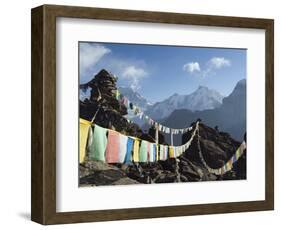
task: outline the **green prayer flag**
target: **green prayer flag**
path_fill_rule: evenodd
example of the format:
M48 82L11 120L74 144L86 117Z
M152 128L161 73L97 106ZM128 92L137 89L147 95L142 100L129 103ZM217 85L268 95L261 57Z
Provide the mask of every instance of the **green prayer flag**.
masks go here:
M105 161L105 153L107 142L107 137L106 135L107 131L108 130L97 125L95 125L94 128L94 133L91 141L88 148L89 154L89 159L92 160Z
M147 154L148 156L147 151L147 143L146 141L142 141L141 144L139 155L139 161L142 162L147 162Z

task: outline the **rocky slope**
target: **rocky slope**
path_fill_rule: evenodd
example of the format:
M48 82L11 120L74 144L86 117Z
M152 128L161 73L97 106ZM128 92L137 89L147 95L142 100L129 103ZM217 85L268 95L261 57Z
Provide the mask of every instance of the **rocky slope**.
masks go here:
M200 160L198 153L198 148L197 137L195 137L189 149L177 159L169 159L165 161L159 161L152 163L133 163L129 165L119 164L110 164L94 161L87 161L79 166L80 186L118 185L144 183L163 183L220 180L246 179L246 154L235 164L233 170L222 176L217 176L208 172ZM80 117L90 120L94 117L95 123L106 128L114 129L124 134L139 137L145 140L154 141L155 132L152 128L145 133L137 124L129 123L124 117L127 113L126 107L119 103L114 97L116 89L116 78L105 70L102 70L89 82L80 86L81 89L90 88L90 98L80 102ZM212 167L220 167L228 160L239 146L240 143L231 138L229 134L217 131L201 123L199 129L201 138L199 142L206 162ZM182 136L182 142L185 143L190 137L190 132ZM166 143L164 135L160 134L159 139L160 144Z

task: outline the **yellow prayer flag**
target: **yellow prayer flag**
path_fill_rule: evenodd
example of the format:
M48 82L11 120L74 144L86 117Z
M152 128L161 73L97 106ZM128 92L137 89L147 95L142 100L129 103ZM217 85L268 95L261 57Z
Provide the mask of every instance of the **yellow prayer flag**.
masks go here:
M79 162L82 163L84 162L86 153L86 147L88 138L89 130L91 126L91 122L80 118L80 145L79 158Z
M174 153L174 147L173 146L169 146L169 157L171 158L175 158Z
M139 140L135 139L134 141L133 154L133 161L135 162L139 162Z
M156 144L156 159L158 162L159 158L159 144Z
M233 169L232 168L232 163L231 158L228 162L229 170Z

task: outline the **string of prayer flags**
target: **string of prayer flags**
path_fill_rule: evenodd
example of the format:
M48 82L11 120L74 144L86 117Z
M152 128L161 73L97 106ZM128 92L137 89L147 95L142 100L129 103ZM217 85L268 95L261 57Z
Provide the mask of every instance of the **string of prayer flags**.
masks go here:
M143 121L151 126L153 126L159 130L157 131L160 131L169 134L183 134L192 130L192 127L183 128L179 129L170 128L158 123L158 122L155 121L147 115L145 115L143 111L137 106L132 103L128 98L121 94L120 94L119 90L116 90L116 99L120 101L127 109L129 113L138 116L139 119L143 120Z
M232 164L231 160L229 160L226 165L227 165L227 167L228 171L232 169Z
M200 144L200 139L199 141L200 136L199 133L199 129L197 130L198 140L198 144L199 156L201 160L201 161L207 170L211 173L213 173L217 175L222 175L231 170L233 166L233 164L239 160L239 158L243 155L245 148L246 150L246 144L244 140L239 147L235 152L231 158L220 168L216 169L214 169L208 166L208 165L204 159L201 149Z
M222 175L232 169L234 163L238 161L243 154L247 144L243 141L239 147L232 156L221 168L215 169L208 166L203 156L200 145L199 122L197 122L190 139L184 144L180 146L170 146L153 143L133 137L127 136L113 130L103 128L86 120L80 119L80 149L79 162L83 163L87 154L90 160L96 160L111 163L123 163L128 164L132 162L154 162L160 160L166 160L169 158L177 158L189 148L196 134L198 137L197 142L198 146L199 156L203 164L209 172L218 175Z

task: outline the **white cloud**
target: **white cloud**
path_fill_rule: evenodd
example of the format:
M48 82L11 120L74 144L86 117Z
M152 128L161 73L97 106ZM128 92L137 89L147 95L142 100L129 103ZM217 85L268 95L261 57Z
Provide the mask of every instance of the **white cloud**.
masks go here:
M196 72L200 72L200 66L198 62L188 62L190 63L186 63L183 67L183 70L188 72L191 73Z
M127 66L123 72L123 76L126 78L141 78L147 75L147 73L142 68L138 68L134 66L128 66L128 68Z
M80 72L83 74L87 72L89 70L105 55L111 52L111 50L106 47L102 45L97 44L81 43L80 44Z
M230 60L227 59L223 57L214 57L210 59L208 63L210 67L210 68L219 69L223 67L226 67L231 65L231 64Z
M205 63L204 62L203 68L201 68L199 63L197 62L191 62L187 63L183 66L183 70L191 74L192 75L203 78L210 76L212 76L216 74L216 70L218 70L225 67L229 67L231 65L231 61L223 57L213 57L210 59Z
M103 45L95 43L80 43L80 73L82 78L83 78L82 82L86 82L90 80L94 75L102 69L105 69L111 72L121 79L126 82L126 84L134 90L139 90L141 87L141 80L149 75L146 69L146 64L144 60L126 58L120 56L116 57L114 53L110 49ZM107 56L110 52L112 54Z
M120 77L124 79L128 80L131 88L136 91L136 90L140 89L140 80L147 76L148 74L143 68L134 66L135 65L130 65L126 67L125 67L123 71L122 72Z

